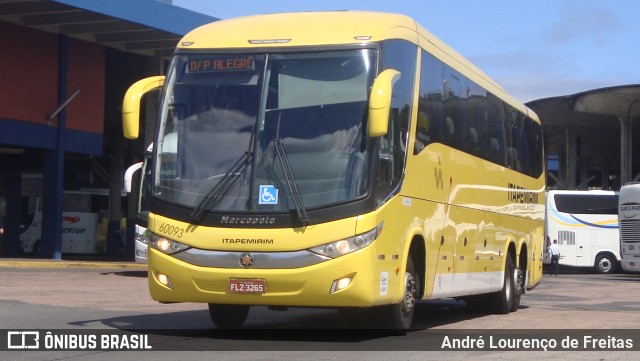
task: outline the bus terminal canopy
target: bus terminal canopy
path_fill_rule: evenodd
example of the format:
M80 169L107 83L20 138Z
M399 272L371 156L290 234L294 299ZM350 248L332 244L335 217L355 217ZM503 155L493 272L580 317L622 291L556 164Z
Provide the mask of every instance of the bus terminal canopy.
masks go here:
M539 115L544 126L545 140L545 154L560 156L559 188L571 189L591 187L617 189L623 184L632 180L640 170L640 146L636 152L632 147L632 140L640 135L640 127L633 128L634 119L640 117L640 85L626 85L596 89L567 96L539 99L526 104Z
M155 0L29 0L2 0L0 4L0 20L38 29L62 34L126 51L151 56L155 55L166 56L172 54L179 39L190 30L199 26L219 19Z

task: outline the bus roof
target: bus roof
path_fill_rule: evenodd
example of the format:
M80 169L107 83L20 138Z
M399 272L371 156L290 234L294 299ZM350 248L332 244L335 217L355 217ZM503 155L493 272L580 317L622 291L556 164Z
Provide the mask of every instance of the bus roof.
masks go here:
M312 46L332 44L362 44L392 38L402 38L417 44L417 26L414 20L407 16L396 14L354 11L332 11L330 12L309 12L266 14L234 18L213 22L195 29L183 37L177 47L185 49L238 48ZM194 43L188 46L184 43ZM212 34L221 34L213 37Z
M403 39L418 45L481 86L535 120L539 122L537 115L511 96L499 85L482 71L420 25L411 17L399 14L362 11L324 11L316 12L280 13L248 16L216 21L199 27L186 34L177 45L178 50L232 49L241 50L259 48L309 47L331 45L363 45L388 39Z

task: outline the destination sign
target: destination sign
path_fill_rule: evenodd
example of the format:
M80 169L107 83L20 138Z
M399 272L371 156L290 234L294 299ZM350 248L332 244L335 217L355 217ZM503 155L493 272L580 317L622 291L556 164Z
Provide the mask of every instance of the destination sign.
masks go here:
M187 64L187 72L191 73L202 72L215 72L238 71L253 71L255 68L255 64L253 56L212 56L210 57L202 57L190 59Z

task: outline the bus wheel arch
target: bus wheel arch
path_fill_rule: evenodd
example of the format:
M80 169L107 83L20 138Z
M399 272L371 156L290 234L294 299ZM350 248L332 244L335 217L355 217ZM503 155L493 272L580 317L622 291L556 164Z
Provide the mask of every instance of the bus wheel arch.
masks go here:
M425 246L422 238L418 237L413 238L406 257L406 261L402 291L402 296L400 302L396 304L392 304L381 307L378 313L382 328L386 329L393 334L401 335L406 333L410 329L414 315L416 302L423 297L424 291L424 282L426 262Z
M424 297L425 290L426 270L426 251L425 242L423 238L419 236L414 236L411 243L407 257L412 258L414 266L415 271L418 276L420 281L417 285L418 288L417 293L418 298L421 299Z
M615 273L618 267L616 256L609 252L601 252L596 255L594 266L595 272L602 274L608 274Z
M526 276L528 269L528 262L529 256L527 244L523 243L520 250L518 257L518 261L516 265L516 281L519 286L520 294L524 294L526 291Z

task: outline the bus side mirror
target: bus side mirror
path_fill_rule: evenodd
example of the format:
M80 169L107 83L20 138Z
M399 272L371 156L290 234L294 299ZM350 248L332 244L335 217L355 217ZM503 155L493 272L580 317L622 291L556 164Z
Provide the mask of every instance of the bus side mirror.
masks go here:
M162 87L165 77L163 76L155 76L140 80L130 86L125 95L123 100L122 111L123 131L125 138L132 139L137 139L139 134L140 114L140 105L142 97L147 93L158 88Z
M139 162L132 165L125 171L124 180L124 189L127 193L131 193L132 189L133 177L134 173L141 169L143 164L142 162Z
M370 137L376 137L385 135L388 131L388 121L391 104L392 94L393 87L396 81L400 79L400 72L393 69L386 69L378 75L373 84L369 100L368 121L368 133Z

